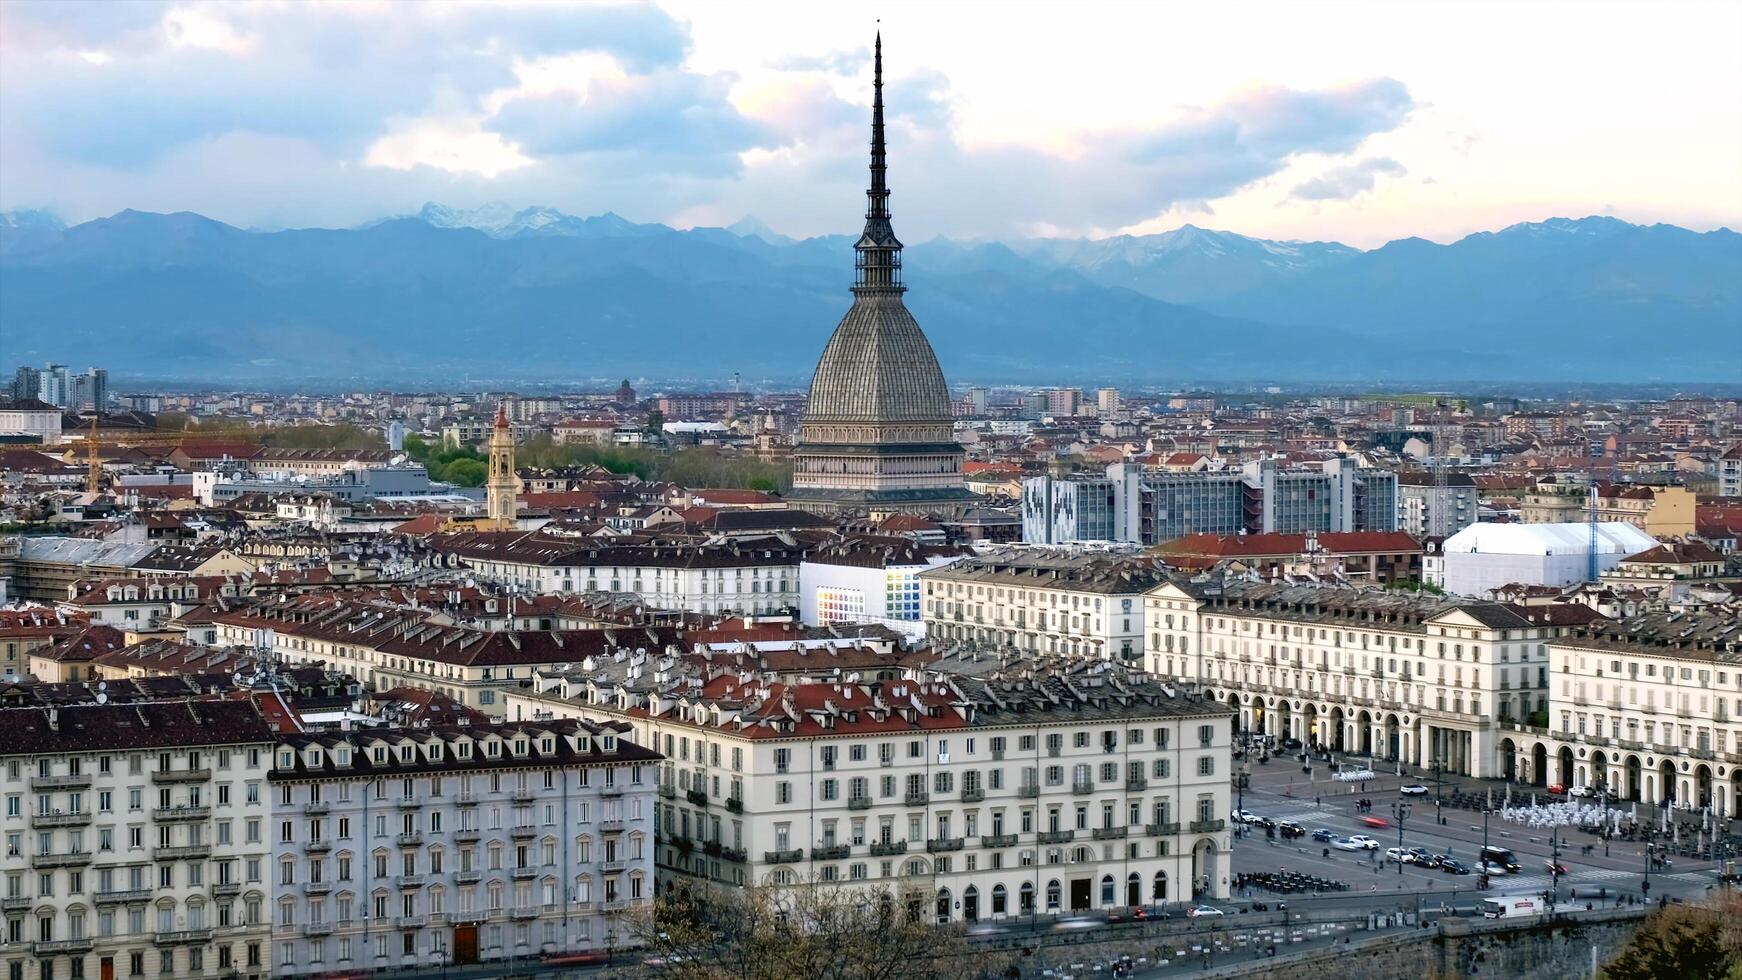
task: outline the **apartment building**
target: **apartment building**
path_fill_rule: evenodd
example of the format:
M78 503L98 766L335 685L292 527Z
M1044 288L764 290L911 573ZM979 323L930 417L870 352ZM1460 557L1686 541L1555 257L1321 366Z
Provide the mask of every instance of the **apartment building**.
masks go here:
M1447 473L1442 482L1429 472L1410 472L1397 475L1398 529L1417 538L1449 536L1476 522L1479 516L1479 492L1472 477L1464 473Z
M676 627L656 626L570 630L482 629L449 625L430 610L368 604L329 595L310 595L275 603L243 606L212 617L218 643L268 651L287 664L320 663L353 677L371 691L403 687L436 691L493 716L501 716L500 693L514 688L538 667L612 656L621 649L661 648L679 637Z
M927 636L935 642L973 642L1027 652L1102 659L1142 660L1143 648L1143 595L1162 579L1162 573L1147 559L1101 553L1004 548L920 573L921 613Z
M1695 808L1710 806L1722 817L1742 812L1742 655L1742 632L1733 609L1683 613L1649 612L1615 622L1599 622L1550 642L1551 688L1547 726L1507 725L1500 746L1506 774L1532 782L1601 788L1614 798Z
M759 614L795 608L800 601L799 566L804 550L789 537L775 536L685 544L612 545L593 539L513 532L474 532L433 536L427 543L447 567L469 568L481 577L536 593L589 591L636 592L652 607L703 613L728 612Z
M74 977L119 978L266 977L269 900L266 769L276 735L255 704L247 700L187 700L0 710L0 769L5 773L0 829L6 847L0 862L0 959L8 980L55 980Z
M1238 728L1292 738L1345 753L1369 755L1417 766L1443 765L1448 771L1480 777L1498 776L1503 767L1498 748L1501 722L1549 710L1549 642L1599 615L1589 608L1572 605L1524 606L1330 585L1276 584L1207 578L1169 580L1151 590L1146 599L1149 668L1156 676L1191 686L1238 711Z
M512 958L609 949L631 941L619 918L653 899L654 785L658 755L624 737L625 725L565 721L298 734L278 739L271 756L272 971L277 977L388 969L425 971Z
M620 718L665 755L659 785L659 861L662 880L796 883L822 881L888 886L927 922L967 922L1229 896L1231 710L1214 702L1187 697L1117 663L996 655L967 644L960 651L882 681L770 680L754 671L718 672L704 680L669 659L648 675L655 683L638 691L579 680L510 696L510 711L539 717Z

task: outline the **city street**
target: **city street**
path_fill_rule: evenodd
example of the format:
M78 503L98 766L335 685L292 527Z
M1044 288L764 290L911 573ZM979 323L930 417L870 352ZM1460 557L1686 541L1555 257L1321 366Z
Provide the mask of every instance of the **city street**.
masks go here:
M1380 842L1376 851L1342 851L1306 837L1288 841L1267 838L1263 827L1239 828L1234 848L1234 873L1290 871L1343 881L1351 886L1339 899L1408 897L1407 905L1478 902L1477 875L1452 875L1439 870L1384 862L1384 848L1399 846L1399 827L1393 804L1406 803L1410 809L1402 824L1402 845L1448 854L1474 867L1484 840L1483 814L1447 806L1436 813L1433 778L1405 769L1402 777L1386 771L1364 784L1341 783L1329 778L1330 767L1318 762L1310 781L1295 757L1284 755L1262 764L1250 757L1250 780L1241 806L1261 816L1298 823L1309 833L1322 828L1341 836L1365 834ZM1560 831L1561 899L1570 900L1575 889L1581 904L1605 888L1610 904L1619 893L1639 897L1646 873L1644 844L1636 840L1605 843L1597 836L1566 827ZM1514 851L1521 872L1494 878L1487 894L1541 894L1550 888L1551 831L1502 820L1496 812L1487 821L1487 842ZM1694 898L1718 882L1719 863L1675 857L1668 868L1652 871L1650 894ZM1504 784L1467 778L1445 778L1440 791L1493 792L1497 810L1507 796ZM1401 796L1397 788L1414 782L1430 787L1427 796ZM1512 806L1529 803L1530 791L1513 788ZM1373 802L1370 813L1357 812L1356 801L1365 797ZM1361 822L1366 817L1382 818L1388 825L1380 829ZM1271 900L1273 894L1255 890L1250 897Z

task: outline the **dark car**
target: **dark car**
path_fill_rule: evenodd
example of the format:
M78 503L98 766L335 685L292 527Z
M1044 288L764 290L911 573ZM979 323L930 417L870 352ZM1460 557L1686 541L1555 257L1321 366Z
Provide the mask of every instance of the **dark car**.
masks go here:
M1304 827L1296 823L1288 821L1281 821L1277 826L1278 831L1284 839L1292 839L1307 835Z
M1471 869L1460 861L1448 858L1443 858L1440 863L1439 866L1442 871L1449 874L1460 875L1467 875L1471 873Z
M1256 912L1265 912L1269 911L1269 905L1262 901L1254 900L1250 905L1250 910Z
M1330 830L1321 828L1314 831L1311 835L1312 840L1322 842L1331 842L1337 835Z
M1283 739L1280 744L1283 749L1289 751L1298 751L1302 746L1302 742L1298 739L1291 737Z

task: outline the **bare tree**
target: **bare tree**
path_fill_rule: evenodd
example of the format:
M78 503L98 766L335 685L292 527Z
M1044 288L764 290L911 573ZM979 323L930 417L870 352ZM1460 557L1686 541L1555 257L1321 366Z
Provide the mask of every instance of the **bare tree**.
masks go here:
M926 924L910 910L910 901L922 901L920 893L903 897L887 887L820 882L796 885L698 886L676 889L660 897L630 927L650 955L663 961L663 974L683 980L959 980L1003 975L1012 958L986 955L972 949L956 930Z

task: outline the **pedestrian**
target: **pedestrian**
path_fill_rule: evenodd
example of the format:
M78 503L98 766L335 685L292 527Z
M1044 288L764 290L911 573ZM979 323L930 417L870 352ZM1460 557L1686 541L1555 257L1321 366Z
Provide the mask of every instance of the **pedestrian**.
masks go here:
M1375 883L1370 886L1370 894L1376 894L1377 890L1377 883Z

